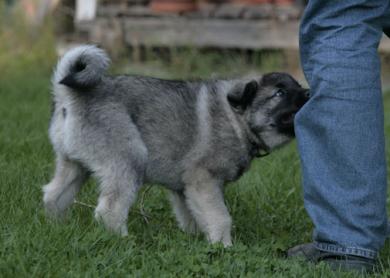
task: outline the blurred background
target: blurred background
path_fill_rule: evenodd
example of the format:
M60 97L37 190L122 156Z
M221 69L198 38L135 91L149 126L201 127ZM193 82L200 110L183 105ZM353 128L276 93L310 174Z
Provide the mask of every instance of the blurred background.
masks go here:
M277 153L253 162L251 171L226 191L226 201L235 223L234 232L235 246L229 250L210 247L205 240L184 234L178 229L163 189L156 187L143 189L138 202L130 213L129 228L132 235L125 239L113 237L102 231L92 217L99 190L92 179L85 186L65 223L52 223L46 220L42 206L42 185L49 181L54 170L54 157L47 133L51 107L50 76L59 56L72 46L83 43L95 43L105 48L113 58L112 73L141 74L164 78L226 78L260 74L271 71L287 71L305 84L299 63L298 46L298 26L306 1L279 0L76 0L0 0L0 277L169 277L173 275L183 277L335 277L324 265L317 267L287 261L280 257L281 251L299 243L310 241L312 227L302 202L299 161L295 142ZM390 40L384 37L380 47L383 71L386 144L390 145ZM383 277L390 277L390 241L382 252ZM390 162L389 147L385 155ZM390 211L390 196L386 202ZM338 277L353 277L347 274ZM388 170L390 181L390 163Z
M114 72L135 73L146 74L164 78L210 78L260 74L266 71L280 70L289 72L299 79L304 80L299 64L298 43L299 20L306 4L306 0L4 0L0 5L0 70L4 71L11 65L25 62L34 67L32 61L39 61L40 67L53 66L57 57L71 47L81 43L94 43L106 49L114 60ZM380 51L382 58L384 87L388 88L390 84L390 40L384 38L380 46Z

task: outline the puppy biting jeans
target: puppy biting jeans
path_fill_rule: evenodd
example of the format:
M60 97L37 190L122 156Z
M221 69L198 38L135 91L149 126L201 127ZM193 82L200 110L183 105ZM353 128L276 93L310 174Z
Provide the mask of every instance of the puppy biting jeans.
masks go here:
M81 46L67 52L59 62L53 77L53 88L54 110L50 124L49 135L57 157L57 165L53 180L44 187L44 201L47 213L54 217L61 217L73 201L75 196L90 173L99 180L101 191L95 213L96 218L104 223L107 228L122 235L127 235L127 220L129 208L134 201L138 190L146 182L161 184L170 190L172 205L180 227L187 232L202 231L210 242L221 242L226 246L231 245L231 218L224 202L223 190L226 182L238 179L249 166L252 159L259 154L268 152L290 141L294 136L293 117L307 100L307 90L302 88L292 77L284 73L270 73L257 80L172 81L140 76L109 76L104 73L110 62L105 52L93 46Z

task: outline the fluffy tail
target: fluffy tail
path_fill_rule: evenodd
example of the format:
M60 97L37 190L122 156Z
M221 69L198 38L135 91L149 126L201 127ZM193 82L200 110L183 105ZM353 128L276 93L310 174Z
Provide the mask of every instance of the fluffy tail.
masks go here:
M83 45L72 49L65 53L65 55L59 60L54 73L52 81L54 86L61 84L74 89L87 89L93 87L99 83L104 73L110 64L110 60L105 51L93 45Z

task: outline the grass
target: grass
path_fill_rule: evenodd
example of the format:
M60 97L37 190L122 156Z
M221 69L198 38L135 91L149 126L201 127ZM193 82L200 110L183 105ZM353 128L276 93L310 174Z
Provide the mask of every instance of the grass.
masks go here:
M210 246L202 236L192 236L184 234L178 229L166 197L165 190L157 186L141 192L137 203L130 213L128 225L130 236L124 239L108 233L93 220L93 209L87 205L75 204L69 213L69 218L61 223L50 222L44 217L41 187L50 180L54 167L53 153L47 137L47 129L50 112L50 68L54 63L50 36L39 40L29 38L17 49L1 45L0 56L0 142L0 277L206 277L357 277L352 274L333 273L323 264L315 266L296 261L288 261L281 257L281 251L295 244L310 241L312 226L303 206L300 182L299 158L294 143L265 158L254 161L250 171L226 189L226 201L234 221L233 237L235 246L226 250L219 245ZM148 63L123 66L117 71L148 74L161 77L176 78L225 76L231 74L281 69L280 58L274 54L261 54L258 58L262 67L256 67L255 63L249 63L239 55L230 56L192 51L177 54L172 62L155 61L152 55ZM95 182L91 179L78 197L78 201L90 205L96 205L98 190ZM383 271L378 277L390 277L390 245L388 241L381 256ZM386 132L390 140L390 94L384 96L386 115Z
M140 213L140 201L130 212L129 225L130 237L123 239L105 232L93 219L93 210L87 206L75 204L70 212L70 218L63 223L52 223L46 220L43 212L41 187L50 180L53 170L53 154L47 138L47 127L50 113L49 72L44 70L28 71L9 73L0 77L0 170L0 272L2 277L32 277L53 276L57 277L126 276L146 277L185 276L271 276L280 277L332 277L332 273L323 265L313 266L287 261L280 257L280 252L292 245L310 240L311 225L302 204L299 163L295 143L267 157L254 162L250 171L236 183L229 186L226 193L227 203L234 220L234 247L225 250L220 246L210 246L202 236L195 237L184 234L177 227L166 198L165 190L159 187L153 187L148 191L141 192L139 200L144 199L143 209L147 216L146 220ZM90 181L77 199L84 203L95 205L98 191L94 181ZM386 131L390 136L390 95L386 95ZM390 253L386 250L381 257L386 275L390 275L389 264ZM344 277L354 277L345 273Z

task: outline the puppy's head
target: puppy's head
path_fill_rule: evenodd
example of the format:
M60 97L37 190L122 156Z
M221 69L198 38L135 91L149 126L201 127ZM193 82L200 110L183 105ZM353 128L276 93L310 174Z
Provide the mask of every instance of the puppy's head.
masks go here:
M295 136L294 129L294 116L309 98L309 90L302 88L296 80L286 73L271 73L265 75L258 81L252 81L238 85L228 93L228 101L235 110L243 115L251 131L259 138L263 141L267 148L272 149L282 145L290 141Z

